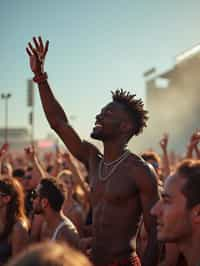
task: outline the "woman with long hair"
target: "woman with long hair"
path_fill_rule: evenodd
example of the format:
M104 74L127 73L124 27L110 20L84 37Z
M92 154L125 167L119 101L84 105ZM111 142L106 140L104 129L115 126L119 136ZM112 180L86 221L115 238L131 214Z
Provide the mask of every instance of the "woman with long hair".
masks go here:
M20 183L16 179L9 177L4 177L0 179L0 265L2 265L12 256L16 255L20 251L27 245L29 237L28 238L29 223L28 219L25 214L24 203L24 194L23 189Z

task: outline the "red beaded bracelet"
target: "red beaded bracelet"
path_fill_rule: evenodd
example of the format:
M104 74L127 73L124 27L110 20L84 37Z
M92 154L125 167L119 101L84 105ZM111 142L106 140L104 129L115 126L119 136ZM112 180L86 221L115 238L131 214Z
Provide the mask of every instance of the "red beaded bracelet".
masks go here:
M36 75L33 79L34 82L39 84L47 80L48 78L48 76L46 72L45 72L43 73L42 73L38 75Z

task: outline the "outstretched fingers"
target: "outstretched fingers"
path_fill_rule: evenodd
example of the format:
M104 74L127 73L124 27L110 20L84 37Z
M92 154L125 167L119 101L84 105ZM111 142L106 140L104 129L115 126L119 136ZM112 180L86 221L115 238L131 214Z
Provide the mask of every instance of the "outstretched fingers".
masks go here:
M48 52L49 43L48 39L45 44L44 53L43 57L45 57L47 52Z
M36 49L36 50L41 51L40 49L40 45L37 39L35 38L37 37L33 37L33 41L35 45Z
M31 57L33 55L29 49L30 48L26 47L26 51L29 56Z
M37 57L37 53L35 48L34 48L30 42L28 43L29 51L30 49L32 53Z
M41 36L38 37L40 48L40 50L43 51L44 49L43 41Z

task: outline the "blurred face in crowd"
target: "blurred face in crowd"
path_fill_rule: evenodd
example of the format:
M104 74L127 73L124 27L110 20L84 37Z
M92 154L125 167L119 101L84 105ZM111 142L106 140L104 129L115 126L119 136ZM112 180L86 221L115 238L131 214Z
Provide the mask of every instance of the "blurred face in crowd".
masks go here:
M26 171L24 176L21 181L21 182L23 186L25 191L28 191L36 188L37 185L35 179L33 177L33 171L31 170L27 171Z
M43 213L43 209L41 201L40 190L40 183L35 190L35 193L33 203L33 209L35 214L41 214Z
M12 176L12 166L8 163L6 163L2 165L2 175Z
M182 192L182 189L186 181L186 179L177 174L176 174L167 178L164 186L164 190L162 194L162 198L155 204L151 211L152 215L156 216L157 220L157 234L158 240L169 242L174 242L178 243L184 241L190 237L192 233L192 217L191 210L187 208L187 202L186 198Z
M73 177L70 171L68 175L68 173L62 173L59 178L61 179L59 180L62 180L65 185L66 185L68 193L69 192L74 192L74 188Z
M8 204L10 200L10 196L5 193L6 192L0 191L0 209L5 208L3 207L7 206L7 204Z

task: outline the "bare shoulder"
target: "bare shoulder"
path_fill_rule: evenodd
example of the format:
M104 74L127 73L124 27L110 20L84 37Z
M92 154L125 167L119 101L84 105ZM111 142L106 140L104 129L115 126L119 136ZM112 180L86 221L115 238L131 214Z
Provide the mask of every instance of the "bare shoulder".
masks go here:
M21 221L19 221L15 223L13 228L13 232L28 232L28 228L26 227L28 227L26 223Z
M158 181L157 176L152 166L146 162L139 156L131 153L130 157L129 155L129 160L128 162L131 175L134 176L134 180L139 188L142 189L140 188L144 189L144 187L148 188L148 186L153 186L157 187L158 185Z

